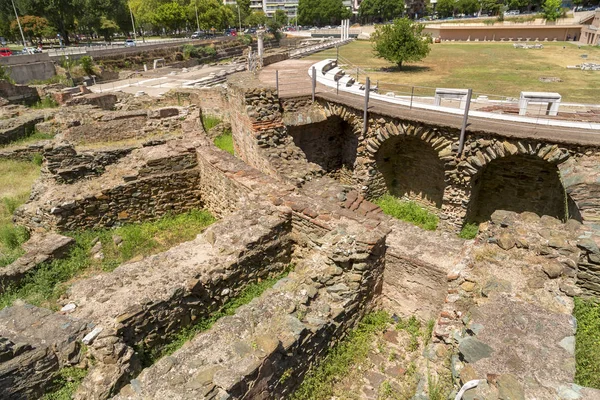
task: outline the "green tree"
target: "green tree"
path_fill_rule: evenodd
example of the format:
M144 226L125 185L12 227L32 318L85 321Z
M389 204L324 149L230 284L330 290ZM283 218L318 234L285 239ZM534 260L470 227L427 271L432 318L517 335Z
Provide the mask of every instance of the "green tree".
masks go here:
M299 0L298 11L298 20L301 25L313 25L322 26L328 24L333 24L340 21L344 18L348 18L351 13L343 4L342 0Z
M556 21L561 17L562 13L561 7L563 2L560 0L546 0L543 5L543 12L544 18L548 21Z
M268 19L266 15L263 11L254 11L246 18L245 23L250 26L264 26L267 22Z
M153 18L153 23L158 26L163 27L171 31L179 30L183 25L186 19L187 15L186 9L178 3L174 1L162 4L155 10Z
M274 21L275 21L283 26L288 24L288 18L287 13L283 10L276 10L274 14Z
M200 27L205 30L209 30L213 28L219 30L224 28L229 25L236 25L237 17L237 11L235 14L230 7L224 6L219 0L197 0Z
M54 36L55 32L46 18L29 15L24 15L26 16L20 17L21 26L23 30L24 35L31 40ZM13 20L11 24L11 29L13 30L14 36L20 35L18 25L16 20Z
M423 34L424 25L412 21L406 18L395 19L393 24L376 26L374 34L371 37L374 52L377 57L383 58L395 64L400 68L407 62L420 61L430 53L431 36Z
M360 4L359 13L359 17L363 20L374 20L385 21L402 16L405 6L404 0L365 0Z
M457 3L456 0L438 0L437 4L436 9L440 17L444 18L449 17L454 15L457 7Z
M472 15L478 11L480 10L480 4L478 0L458 0L457 3L457 10L461 13L468 15Z

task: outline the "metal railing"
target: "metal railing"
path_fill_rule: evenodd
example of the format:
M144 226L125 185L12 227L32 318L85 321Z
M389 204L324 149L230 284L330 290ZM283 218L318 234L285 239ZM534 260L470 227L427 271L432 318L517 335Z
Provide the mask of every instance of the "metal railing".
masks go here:
M315 99L316 94L323 93L346 98L350 95L366 97L365 111L367 110L369 99L366 93L370 94L371 100L387 101L391 106L406 107L410 109L420 109L427 113L443 114L445 118L456 118L458 124L463 126L463 131L468 125L468 119L488 122L492 125L506 127L527 124L537 124L561 133L567 128L592 129L600 131L600 104L596 105L577 104L562 102L557 115L550 115L549 102L528 102L525 115L520 114L519 98L508 96L478 92L466 88L462 97L448 98L439 95L436 100L436 92L440 88L395 83L382 80L371 80L368 72L339 56L336 67L325 73L314 68L295 74L284 71L275 71L275 81L278 95L285 97L310 96Z

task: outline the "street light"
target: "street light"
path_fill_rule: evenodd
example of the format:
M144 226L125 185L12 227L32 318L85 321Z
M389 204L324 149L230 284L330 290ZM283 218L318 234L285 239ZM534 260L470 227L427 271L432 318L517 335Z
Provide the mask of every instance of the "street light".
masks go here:
M134 19L130 3L128 3L128 4L130 11L131 18L133 29L134 41L137 42L136 33L135 25L134 20Z
M236 6L238 11L239 27L239 31L240 33L242 29L241 28L241 17L239 5L238 5L236 1Z
M20 22L19 18L14 2L14 0L11 0L15 14L20 32L22 39L24 48L26 48L27 47L23 32Z

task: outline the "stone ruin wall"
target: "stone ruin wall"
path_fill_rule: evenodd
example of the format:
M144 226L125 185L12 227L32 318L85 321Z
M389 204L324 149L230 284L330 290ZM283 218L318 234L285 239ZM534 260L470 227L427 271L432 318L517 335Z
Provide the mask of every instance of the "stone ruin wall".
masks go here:
M127 211L127 206L113 197L120 193L129 193L143 199L144 193L140 186L162 190L159 186L183 173L166 160L175 160L174 154L182 154L188 168L196 170L201 182L194 182L199 197L212 198L205 204L216 214L234 211L240 205L236 202L216 204L220 200L234 199L244 202L246 209L214 225L196 240L139 262L126 264L111 272L84 280L72 286L63 302L77 304L77 309L69 316L77 321L89 321L103 330L89 348L97 362L80 388L80 398L103 398L116 391L140 370L132 348L144 337L149 348L158 344L167 336L194 320L205 307L212 310L242 288L231 285L276 273L291 261L298 264L288 281L296 283L279 288L240 311L242 315L251 311L264 324L256 333L279 320L266 317L265 313L280 315L290 324L277 325L279 342L252 355L257 370L230 371L249 364L223 358L223 370L228 372L225 382L214 374L205 386L190 382L187 387L198 385L196 394L206 389L239 393L286 393L297 384L309 365L360 318L381 288L381 274L383 267L385 233L377 229L378 220L350 214L327 202L318 202L295 193L293 187L275 181L207 143L194 143L195 153L181 145L163 152L160 147L136 150L121 161L136 157L136 152L151 152L162 156L137 165L137 179L131 169L122 172L130 181L75 201L75 213L65 208L43 215L44 219L59 218L59 225L73 227L109 226L117 213ZM14 398L25 398L48 384L52 374L40 371L40 380L28 384L25 376L15 373ZM244 331L248 324L241 317L220 321L229 329ZM155 391L155 380L146 381L143 374L130 388ZM173 263L184 269L167 277L160 263ZM280 378L288 368L298 368L298 375L284 382ZM111 218L102 218L97 211L104 203L110 206ZM171 357L205 357L205 353L189 354L184 348ZM39 213L28 214L23 210L20 221L40 217ZM22 365L24 354L15 354L11 365ZM218 340L234 345L230 336L217 334ZM151 375L162 364L163 360L144 373ZM220 260L204 256L218 250ZM288 306L270 311L265 309L279 304ZM264 205L259 199L270 199L272 205ZM215 337L215 332L211 331L200 337ZM192 153L198 166L190 166ZM188 204L181 204L176 211L183 211ZM51 358L55 356L48 347L45 352ZM15 338L14 334L3 332L3 336ZM370 222L370 228L365 231L363 224ZM39 202L48 208L51 202ZM252 240L246 240L249 231ZM211 345L207 351L215 352ZM317 256L323 261L315 262Z
M267 89L248 91L231 84L229 99L236 152L260 172L198 137L135 150L112 165L97 179L108 184L104 189L76 181L85 195L75 199L73 211L63 205L61 197L39 197L18 212L20 221L30 227L82 226L109 226L119 220L119 213L132 212L123 221L153 218L167 211L162 205L189 194L190 199L177 204L175 211L203 207L224 218L193 240L168 251L73 284L63 302L78 304L70 317L76 333L47 335L62 344L90 332L95 325L104 328L88 348L97 362L80 388L77 398L108 398L125 385L118 398L143 398L153 393L175 398L217 398L222 395L284 398L299 382L310 365L340 338L377 301L401 315L415 313L424 320L437 314L446 295L446 267L465 261L459 245L442 234L423 235L418 229L386 217L359 191L325 176L315 164L308 164L287 134L281 117L271 119L257 111L267 112L277 101ZM132 346L158 347L169 336L199 317L206 308L213 310L240 290L248 280L275 275L291 262L295 264L295 272L231 317L220 319L212 329L197 336L188 345L143 371L136 380L130 381L141 369ZM46 388L56 368L70 364L58 364L62 353L23 334L32 328L25 323L18 329L0 332L12 354L0 369L0 383L10 378L13 398L28 398ZM592 294L598 283L595 273L596 248L586 251L580 282ZM33 358L33 353L13 351L18 338L26 338L38 354L36 379L16 371ZM13 320L38 311L17 306L9 309ZM48 325L64 324L60 314L50 314ZM169 186L175 176L183 187L182 193ZM83 356L79 349L70 349L73 362ZM150 200L154 193L164 193L159 205ZM580 185L589 183L573 178L574 185L585 195ZM291 378L282 379L290 368L295 371ZM98 212L106 204L111 211ZM572 168L573 177L579 176L577 168ZM445 259L442 265L431 260ZM535 146L525 151L543 150Z

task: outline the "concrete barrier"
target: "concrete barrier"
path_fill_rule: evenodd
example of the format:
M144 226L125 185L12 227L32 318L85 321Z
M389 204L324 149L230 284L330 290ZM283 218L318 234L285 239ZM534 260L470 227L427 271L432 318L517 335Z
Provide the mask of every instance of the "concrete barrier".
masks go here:
M23 55L0 58L0 65L6 68L10 76L16 83L23 84L27 83L33 80L44 80L49 79L55 76L56 72L54 64L47 53L39 53L41 54Z

